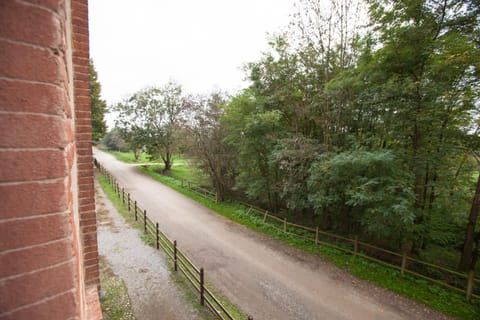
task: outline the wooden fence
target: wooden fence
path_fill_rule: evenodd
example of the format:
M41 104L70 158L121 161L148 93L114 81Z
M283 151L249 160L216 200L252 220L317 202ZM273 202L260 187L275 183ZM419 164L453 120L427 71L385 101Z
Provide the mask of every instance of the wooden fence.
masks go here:
M382 248L359 240L358 236L351 238L320 230L318 226L314 228L288 222L286 218L281 218L272 214L268 211L247 203L239 201L246 209L247 214L255 215L261 218L263 222L283 232L305 240L311 241L314 245L322 245L342 251L398 270L403 274L409 274L455 291L464 294L468 302L473 298L480 299L480 279L475 277L474 270L464 273L408 256L406 253L401 253ZM217 200L216 193L199 186L195 183L182 178L182 186L199 194L207 198Z
M224 320L235 320L235 319L212 292L205 284L205 270L196 266L178 246L176 240L171 241L159 228L159 223L151 220L147 213L146 209L142 209L137 202L118 182L112 174L95 159L94 160L95 165L103 176L105 177L114 190L115 194L126 208L128 213L132 214L136 222L143 227L143 232L151 237L154 241L156 249L162 248L173 263L174 271L180 271L199 295L199 301L202 306L207 306L210 311L219 319ZM250 315L247 319L254 320Z
M181 179L181 185L182 187L190 190L202 196L211 200L218 201L217 195L216 192L214 192L198 185L197 183L185 179Z

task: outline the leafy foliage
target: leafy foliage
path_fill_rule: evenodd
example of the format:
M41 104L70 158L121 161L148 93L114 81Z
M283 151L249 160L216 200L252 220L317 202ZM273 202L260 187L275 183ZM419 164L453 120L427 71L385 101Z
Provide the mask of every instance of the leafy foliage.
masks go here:
M90 84L91 111L92 135L92 141L99 141L106 134L107 130L107 126L104 118L107 111L107 106L105 101L101 97L101 86L98 80L98 75L96 71L92 60L90 60L89 68Z
M182 92L181 86L173 82L169 82L165 86L158 88L154 87L142 90L134 94L123 102L118 104L113 108L119 115L115 125L121 129L124 138L130 145L136 155L144 146L147 153L153 158L161 158L165 165L165 171L169 171L173 163L173 156L176 151L178 138L177 131L185 119L185 108L186 104Z
M386 151L367 152L369 151L347 151L331 156L326 155L318 159L312 166L309 181L310 198L317 213L321 215L327 215L337 228L358 229L346 231L355 232L362 231L373 234L377 237L393 237L403 241L407 240L415 216L411 210L414 198L410 187L412 178L403 169L401 164L392 152Z

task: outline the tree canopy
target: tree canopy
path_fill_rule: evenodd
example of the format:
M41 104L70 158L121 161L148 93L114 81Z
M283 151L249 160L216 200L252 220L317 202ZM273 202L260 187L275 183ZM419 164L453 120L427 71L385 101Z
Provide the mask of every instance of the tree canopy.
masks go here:
M418 255L430 247L441 246L472 251L473 245L478 208L472 202L479 169L472 152L480 150L479 77L480 53L479 1L441 0L369 0L365 2L349 0L299 0L290 27L270 39L270 49L258 60L244 65L250 85L235 95L186 96L178 84L170 83L162 87L141 90L115 107L120 115L117 125L133 150L144 148L153 157L163 158L167 172L171 167L173 154L181 151L196 159L210 178L211 184L221 196L239 197L294 220L319 224L324 228L347 234L354 233ZM462 259L461 268L471 265L472 255Z
M107 105L105 101L101 97L101 86L98 80L98 75L96 71L92 60L90 60L89 68L90 84L91 111L92 137L92 141L98 141L105 136L107 131L107 127L106 122L104 118L107 111Z

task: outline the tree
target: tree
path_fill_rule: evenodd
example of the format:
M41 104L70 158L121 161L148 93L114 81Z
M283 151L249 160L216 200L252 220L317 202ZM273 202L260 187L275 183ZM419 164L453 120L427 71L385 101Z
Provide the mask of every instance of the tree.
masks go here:
M121 133L119 128L115 128L111 130L101 139L102 144L110 150L116 151L120 151L125 152L129 150L129 146L128 145L122 137L122 133Z
M101 86L98 80L98 75L96 71L92 60L90 60L89 70L90 82L91 113L92 135L92 141L99 141L106 134L107 130L107 126L104 117L107 112L107 106L105 101L101 99Z
M475 193L472 201L466 232L462 253L459 264L459 269L465 271L470 270L474 270L475 268L476 259L474 254L474 249L479 250L480 234L477 230L477 234L475 237L475 228L477 221L480 209L480 171L477 180ZM480 156L475 152L475 158L480 166ZM475 249L474 247L474 243L476 243Z
M310 200L318 214L323 216L325 222L330 222L335 228L349 233L360 232L369 233L380 239L384 237L403 242L411 241L414 214L411 210L414 198L412 191L409 187L412 178L402 167L402 162L390 151L373 151L353 150L331 155L325 154L316 160L310 169L311 174L308 181Z
M281 191L280 195L285 204L288 209L304 218L312 215L312 206L309 197L308 179L310 176L310 170L312 165L323 152L325 151L320 143L316 140L306 138L300 135L290 137L281 139L272 153L272 161L279 169Z
M114 109L118 114L118 118L116 124L122 131L126 140L138 146L144 145L151 158L161 158L164 163L164 172L170 171L173 161L173 156L176 151L178 138L177 133L179 128L186 119L185 110L186 103L182 93L181 86L173 82L170 82L162 87L153 87L139 91L123 102L116 105Z
M282 112L278 110L268 110L262 97L256 97L247 89L243 94L234 97L227 107L226 115L222 119L223 123L229 128L225 141L235 150L238 166L238 175L236 179L236 187L244 191L249 198L265 205L272 211L277 211L279 207L279 173L278 168L272 161L272 153L285 131L282 125Z
M371 17L375 27L373 38L378 49L369 53L368 65L362 65L358 68L363 71L367 87L374 88L363 102L375 106L380 112L379 120L373 124L383 147L400 152L409 170L415 177L413 187L415 198L416 226L428 225L433 213L447 212L444 208L449 206L450 211L465 210L465 202L460 199L452 200L451 193L452 167L461 162L463 150L468 148L477 107L479 84L477 67L480 62L479 46L472 34L478 24L477 18L468 11L469 1L418 1L369 1ZM425 247L429 232L425 231L417 245Z
M236 163L232 147L223 141L227 135L226 126L219 121L224 114L224 109L227 99L222 93L214 93L207 97L190 97L189 102L190 110L193 112L194 116L187 130L191 137L191 142L187 152L192 158L196 159L200 167L208 176L212 185L216 191L218 201L223 201L226 193L233 189L236 172Z

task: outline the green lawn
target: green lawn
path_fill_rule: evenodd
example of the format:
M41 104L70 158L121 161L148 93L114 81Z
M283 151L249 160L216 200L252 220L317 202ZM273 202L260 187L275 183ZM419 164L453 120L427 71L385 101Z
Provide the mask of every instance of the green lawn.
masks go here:
M173 165L170 172L168 175L174 178L179 180L184 179L205 186L209 185L208 179L203 172L191 164L190 160L184 157L179 156L175 156L173 160ZM138 161L136 161L132 152L106 151L113 155L119 160L123 162L130 163L152 163L152 165L149 165L148 170L150 171L159 173L164 169L164 165L158 163L162 163L162 160L150 160L146 153L141 154Z
M111 151L106 150L104 151L108 152L113 155L119 160L128 163L147 163L152 162L146 153L141 153L138 160L139 161L135 160L134 154L131 152Z

